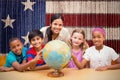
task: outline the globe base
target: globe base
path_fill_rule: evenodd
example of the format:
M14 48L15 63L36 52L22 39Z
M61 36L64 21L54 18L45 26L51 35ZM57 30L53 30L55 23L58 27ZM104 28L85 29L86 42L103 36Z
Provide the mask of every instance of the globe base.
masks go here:
M56 71L49 72L47 75L47 76L52 77L60 77L64 76L64 73L58 70L54 70Z

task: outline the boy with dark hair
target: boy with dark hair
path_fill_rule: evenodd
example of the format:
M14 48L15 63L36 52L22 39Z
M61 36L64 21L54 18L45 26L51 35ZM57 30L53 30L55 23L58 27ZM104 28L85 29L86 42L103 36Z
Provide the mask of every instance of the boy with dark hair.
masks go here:
M27 58L28 62L34 59L36 60L36 63L31 66L30 69L34 70L38 70L39 68L39 70L44 69L48 69L49 67L50 66L46 65L42 57L42 50L44 46L43 43L43 33L41 31L37 30L32 30L34 31L30 32L29 37L28 35L29 41L32 46L27 52Z
M0 66L0 71L13 71L11 70L23 71L27 69L28 67L32 65L33 62L34 64L34 60L30 61L32 62L26 63L27 56L26 58L26 56L27 48L23 47L23 45L19 38L18 38L14 37L16 38L11 38L9 41L10 50L11 50L8 54L6 59L6 63L5 66L1 67Z

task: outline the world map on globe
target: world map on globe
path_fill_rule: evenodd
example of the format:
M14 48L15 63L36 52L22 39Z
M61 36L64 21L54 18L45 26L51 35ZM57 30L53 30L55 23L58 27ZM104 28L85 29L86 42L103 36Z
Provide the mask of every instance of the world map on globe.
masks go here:
M68 63L70 61L71 55L71 50L68 45L64 42L59 40L53 40L49 42L48 42L43 49L43 59L45 60L46 64L48 64L51 68L59 70L64 68Z

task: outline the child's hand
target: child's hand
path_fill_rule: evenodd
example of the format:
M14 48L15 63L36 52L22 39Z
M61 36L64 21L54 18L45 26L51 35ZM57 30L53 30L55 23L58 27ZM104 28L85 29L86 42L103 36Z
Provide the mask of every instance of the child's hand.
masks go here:
M77 59L75 55L72 53L71 56L71 60L76 60Z
M4 69L3 65L1 68L0 66L0 71L3 71L3 67Z
M31 68L29 67L25 70L27 71L31 71Z
M37 60L39 60L40 56L38 55L36 55L34 59Z
M38 60L42 59L42 50L36 55L35 59Z
M73 54L72 53L71 58L75 59L73 58L75 58L77 57Z
M94 70L98 71L103 71L107 70L107 66L103 67L99 67Z
M0 71L2 72L6 72L6 68L2 66L1 68L0 66Z
M40 53L41 54L37 54L35 58L37 60L41 60L42 58L42 54Z
M1 67L0 66L0 71L3 72L11 71L9 70L12 68Z

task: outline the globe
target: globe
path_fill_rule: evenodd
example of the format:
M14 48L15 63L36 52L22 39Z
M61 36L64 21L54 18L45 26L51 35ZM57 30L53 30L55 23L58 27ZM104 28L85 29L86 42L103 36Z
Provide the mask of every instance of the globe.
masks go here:
M56 76L58 76L59 73L58 72L66 66L70 60L71 56L71 50L68 45L64 42L60 40L53 40L49 42L48 42L43 49L43 59L45 60L46 64L47 64L52 68L56 70L52 73Z

